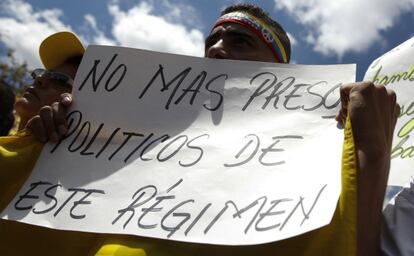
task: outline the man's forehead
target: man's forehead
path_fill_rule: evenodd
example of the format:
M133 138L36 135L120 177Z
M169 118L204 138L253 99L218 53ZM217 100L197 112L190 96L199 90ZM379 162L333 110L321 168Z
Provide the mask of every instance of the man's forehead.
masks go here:
M57 67L53 69L50 70L52 71L56 71L68 75L72 78L74 78L77 70L78 66L73 63L71 63L66 61Z
M236 31L242 33L247 34L255 38L259 37L249 29L244 26L240 25L240 24L228 22L229 23L224 23L217 26L213 29L211 30L210 35L219 35L225 32L234 31Z
M223 35L237 35L237 33L230 33L233 32L242 32L245 36L249 36L253 40L260 40L271 50L273 54L276 58L278 62L283 63L287 63L289 62L285 47L278 35L272 28L271 26L262 20L250 14L245 12L235 11L222 15L216 22L210 34L206 39L206 43ZM234 31L230 30L234 29Z

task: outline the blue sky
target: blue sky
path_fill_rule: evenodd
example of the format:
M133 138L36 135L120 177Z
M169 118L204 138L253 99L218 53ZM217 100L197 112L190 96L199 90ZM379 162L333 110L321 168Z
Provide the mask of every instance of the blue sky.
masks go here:
M112 0L108 1L100 0L53 0L0 0L0 35L1 47L15 48L17 59L28 62L30 69L40 65L37 50L41 40L51 33L62 30L72 30L80 36L85 45L92 44L118 45L139 48L198 56L202 56L204 39L223 8L228 5L239 1L225 0L221 1L205 0ZM273 0L266 1L252 1L262 7L287 30L293 43L292 56L293 63L302 64L319 64L358 63L357 80L361 80L369 64L376 58L414 35L414 0Z

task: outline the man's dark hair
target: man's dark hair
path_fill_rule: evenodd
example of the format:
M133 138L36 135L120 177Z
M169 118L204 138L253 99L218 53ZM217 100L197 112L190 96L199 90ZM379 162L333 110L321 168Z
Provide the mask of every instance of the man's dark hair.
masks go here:
M14 123L14 116L13 111L14 105L15 95L12 89L8 84L1 80L0 81L0 136L7 136Z
M279 39L283 46L286 52L287 61L289 62L290 60L291 48L290 41L285 31L279 23L274 20L260 7L256 5L252 4L244 3L236 4L227 7L221 12L221 16L228 13L239 11L245 12L259 19L267 24L279 38Z

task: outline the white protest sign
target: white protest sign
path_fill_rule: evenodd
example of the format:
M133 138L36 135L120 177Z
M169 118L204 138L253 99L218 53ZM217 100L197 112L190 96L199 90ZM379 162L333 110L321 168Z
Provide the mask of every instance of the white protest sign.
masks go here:
M401 186L410 181L410 176L414 176L414 37L413 37L377 59L370 65L365 75L364 80L370 80L377 84L381 84L394 90L397 96L397 101L401 107L401 113L396 125L393 141L393 146L391 155L392 161L388 184L393 185Z
M335 209L340 191L340 175L343 131L337 128L334 118L339 106L339 85L355 80L355 65L319 66L287 65L255 62L206 59L117 47L90 46L86 52L75 80L74 95L75 103L68 116L70 127L67 135L56 145L46 145L30 177L16 197L2 214L3 218L59 229L128 234L192 242L236 245L265 243L291 237L328 224Z

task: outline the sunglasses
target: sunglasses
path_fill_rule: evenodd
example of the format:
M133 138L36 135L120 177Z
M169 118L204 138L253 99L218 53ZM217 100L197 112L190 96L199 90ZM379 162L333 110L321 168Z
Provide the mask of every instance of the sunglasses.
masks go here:
M40 77L44 76L52 80L53 84L64 87L70 87L70 89L73 85L73 79L69 76L63 73L59 72L46 70L41 68L37 68L39 69L35 69L31 72L31 76L34 80L38 77Z

